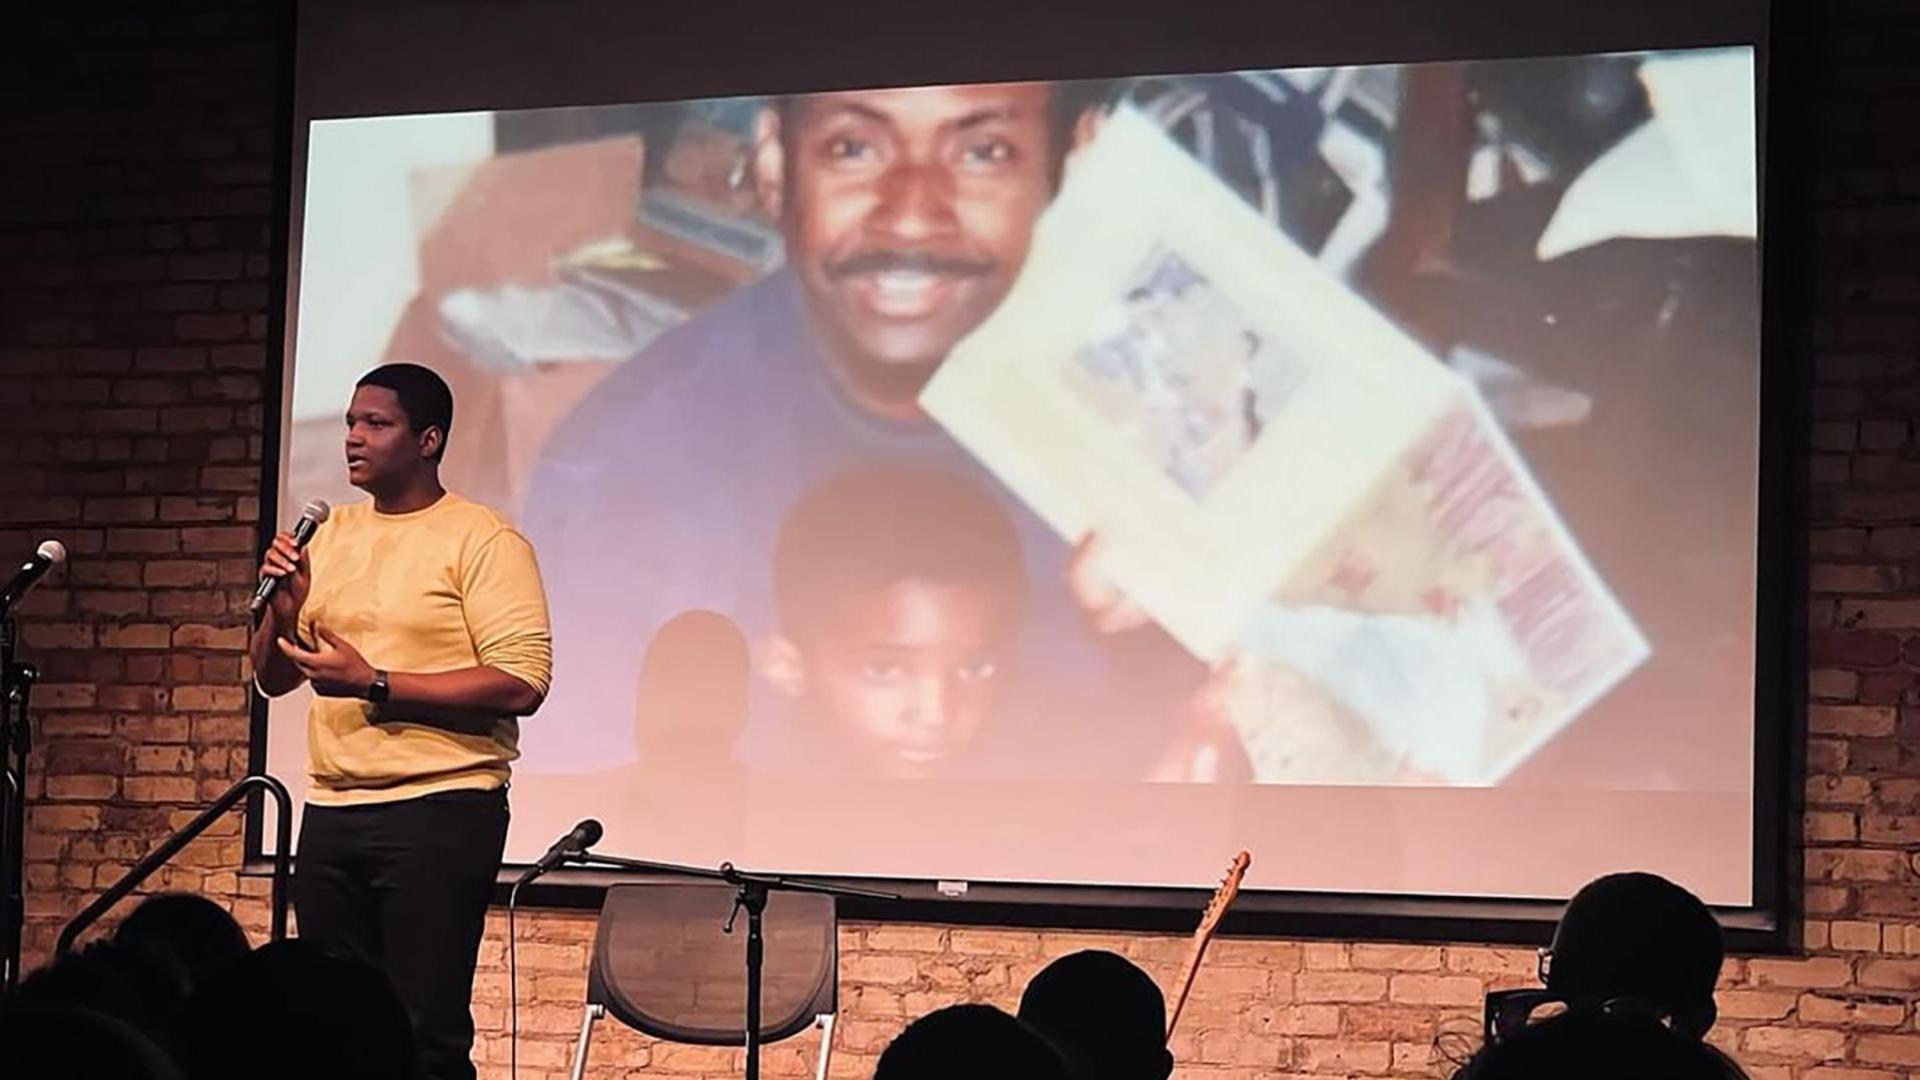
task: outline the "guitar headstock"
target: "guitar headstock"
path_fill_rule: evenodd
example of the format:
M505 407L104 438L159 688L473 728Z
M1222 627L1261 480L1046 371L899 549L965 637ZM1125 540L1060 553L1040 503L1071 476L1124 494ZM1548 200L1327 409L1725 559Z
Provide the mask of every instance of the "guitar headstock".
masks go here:
M1196 936L1210 936L1217 928L1239 891L1242 881L1251 861L1249 853L1243 850L1235 855L1213 896L1203 913Z

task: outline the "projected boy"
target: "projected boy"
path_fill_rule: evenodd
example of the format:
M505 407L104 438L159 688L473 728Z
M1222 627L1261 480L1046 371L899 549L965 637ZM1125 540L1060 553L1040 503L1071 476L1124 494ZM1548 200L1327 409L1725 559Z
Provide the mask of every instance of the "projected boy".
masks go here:
M1026 594L1026 580L1016 531L997 501L960 476L934 470L874 469L839 474L808 493L788 512L777 534L773 571L777 629L763 643L761 671L793 708L794 730L811 770L868 772L895 779L917 779L951 772L977 744L996 714L1012 665Z

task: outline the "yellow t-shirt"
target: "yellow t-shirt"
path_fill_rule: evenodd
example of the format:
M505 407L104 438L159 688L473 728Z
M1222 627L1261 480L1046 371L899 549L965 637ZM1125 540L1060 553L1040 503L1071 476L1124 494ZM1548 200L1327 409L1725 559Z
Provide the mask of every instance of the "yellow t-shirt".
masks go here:
M531 544L493 510L449 492L429 507L404 514L380 514L368 500L338 507L310 541L311 588L298 623L300 639L313 644L316 622L352 645L378 670L432 674L483 665L514 675L545 695L551 676L551 632L544 593ZM505 784L517 752L518 724L512 716L476 720L469 730L451 730L447 723L409 722L401 708L350 698L314 698L309 713L309 753L312 784L308 799L319 806L377 803L460 789L495 789Z

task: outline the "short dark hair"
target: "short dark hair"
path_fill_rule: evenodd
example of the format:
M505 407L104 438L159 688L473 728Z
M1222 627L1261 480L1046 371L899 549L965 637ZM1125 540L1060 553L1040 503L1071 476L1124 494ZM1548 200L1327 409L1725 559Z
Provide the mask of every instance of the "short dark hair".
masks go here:
M406 1007L385 973L358 953L331 950L308 939L295 938L262 946L243 957L224 978L194 996L180 1038L182 1063L194 1080L250 1080L262 1072L261 1061L273 1060L274 1074L287 1080L312 1080L350 1076L373 1080L416 1080L421 1074L415 1037ZM286 1055L288 1046L300 1046L301 1053Z
M817 625L842 597L876 592L910 580L981 587L1004 599L1012 611L1025 601L1026 578L1017 534L1005 510L995 498L965 478L940 470L885 467L850 471L833 476L801 497L785 514L775 542L773 580L776 610L782 632L804 633Z
M1084 949L1053 961L1029 982L1020 1001L1018 1017L1049 1041L1061 1055L1076 1080L1165 1080L1174 1064L1165 1044L1166 1028L1165 1000L1160 989L1146 972L1116 952Z
M410 363L391 363L377 367L363 375L356 383L356 387L376 386L388 389L395 393L413 431L419 432L436 425L442 432L442 444L432 459L438 462L444 455L453 417L453 400L449 386L437 373L423 366Z
M1583 887L1571 900L1555 931L1546 987L1569 1001L1599 1001L1615 998L1634 998L1654 1006L1694 1037L1703 1036L1717 1018L1713 992L1724 958L1723 934L1711 912L1698 897L1677 884L1648 872L1607 874Z
M113 940L120 943L134 942L171 955L183 966L194 990L215 981L250 951L251 946L243 928L226 909L204 896L182 892L154 894L141 902L116 929Z
M1056 186L1060 181L1066 155L1072 145L1075 129L1082 116L1095 111L1109 111L1121 97L1124 83L1110 78L1050 81L1050 96L1047 115L1051 156L1048 175ZM801 93L771 97L767 103L778 113L782 140L791 140L793 128L792 122L795 103L814 94Z
M986 1076L1002 1080L1066 1080L1065 1066L1047 1043L1019 1020L990 1005L963 1004L936 1010L911 1023L883 1050L874 1072L874 1080L977 1080Z

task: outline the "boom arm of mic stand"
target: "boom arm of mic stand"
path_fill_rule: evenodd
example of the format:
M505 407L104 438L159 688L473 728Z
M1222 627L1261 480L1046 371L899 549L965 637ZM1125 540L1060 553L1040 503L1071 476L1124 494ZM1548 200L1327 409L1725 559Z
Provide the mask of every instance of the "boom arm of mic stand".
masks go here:
M882 900L901 900L898 894L850 886L741 871L729 863L713 868L631 859L588 852L568 858L567 862L578 866L628 870L658 874L675 874L720 881L737 886L755 885L766 889L821 893L829 895Z

